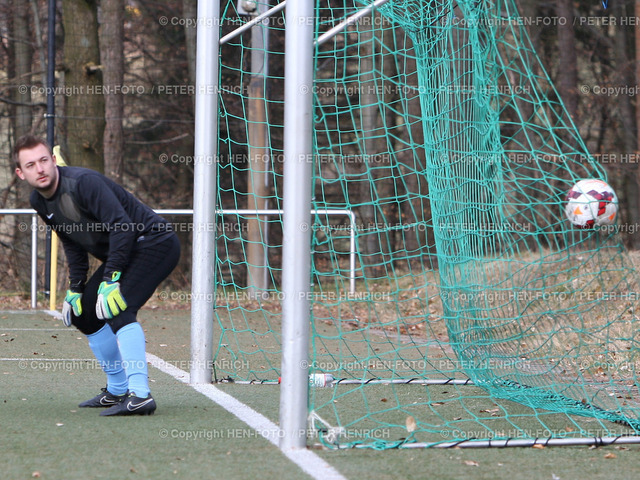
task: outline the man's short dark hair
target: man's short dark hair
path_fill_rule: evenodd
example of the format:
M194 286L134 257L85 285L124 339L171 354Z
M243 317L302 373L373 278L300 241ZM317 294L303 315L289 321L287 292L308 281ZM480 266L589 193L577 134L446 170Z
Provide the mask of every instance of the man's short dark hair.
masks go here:
M28 134L19 138L16 143L13 149L13 158L16 168L21 168L18 156L21 150L26 149L31 149L36 147L39 145L44 145L48 150L51 155L52 153L48 143L41 137L34 135Z

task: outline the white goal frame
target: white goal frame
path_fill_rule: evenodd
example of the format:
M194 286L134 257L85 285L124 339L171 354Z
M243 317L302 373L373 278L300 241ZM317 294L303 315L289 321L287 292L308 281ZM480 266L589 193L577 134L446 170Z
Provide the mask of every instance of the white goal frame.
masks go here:
M280 395L280 448L284 451L305 448L307 440L308 400L311 249L313 149L313 110L314 46L327 41L361 18L389 0L376 0L344 20L314 41L314 0L296 0L286 3L285 20L285 72L284 151L282 303L282 355ZM195 102L196 108L195 123L193 224L194 222L191 327L191 383L199 384L212 382L213 329L215 274L215 229L198 228L215 222L216 208L215 176L216 172L218 118L218 54L220 45L285 8L285 0L220 39L220 10L218 2L198 1ZM351 265L350 291L355 287L355 238L355 224L353 213L348 213L351 223Z

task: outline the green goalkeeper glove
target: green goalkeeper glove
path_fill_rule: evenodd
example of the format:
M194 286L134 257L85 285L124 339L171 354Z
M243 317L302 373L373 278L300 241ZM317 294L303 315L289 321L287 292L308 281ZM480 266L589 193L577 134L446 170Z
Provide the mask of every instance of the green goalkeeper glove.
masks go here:
M103 281L100 285L98 291L98 296L96 306L96 314L98 318L104 320L113 318L119 314L127 308L127 304L120 290L120 285L119 280L122 272L112 272L111 280Z
M72 323L72 319L71 312L78 318L82 313L82 305L81 301L82 297L82 293L74 292L70 290L67 290L63 305L62 312L63 322L65 326L69 327Z

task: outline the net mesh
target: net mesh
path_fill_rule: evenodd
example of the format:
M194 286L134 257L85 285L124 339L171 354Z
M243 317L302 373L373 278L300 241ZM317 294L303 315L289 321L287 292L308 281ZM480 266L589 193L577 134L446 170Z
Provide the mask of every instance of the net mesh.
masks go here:
M314 187L312 234L312 307L310 373L331 375L330 388L310 388L310 425L318 441L331 446L397 447L414 441L429 445L477 439L599 437L633 434L640 430L636 360L638 352L637 276L616 227L586 230L574 228L563 215L567 191L581 178L607 179L604 171L590 155L535 52L513 0L464 1L391 0L315 48ZM279 374L282 154L283 70L274 69L268 59L283 54L284 17L280 14L222 46L219 199L224 225L240 225L236 232L219 233L217 266L219 347L216 353L217 379L276 382ZM365 4L327 0L317 3L317 36L363 8ZM222 18L234 18L239 14L231 4Z

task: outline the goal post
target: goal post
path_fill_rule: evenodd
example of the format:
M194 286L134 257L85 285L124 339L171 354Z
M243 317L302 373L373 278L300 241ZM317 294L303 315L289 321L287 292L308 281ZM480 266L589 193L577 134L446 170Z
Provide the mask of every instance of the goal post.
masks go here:
M280 446L282 450L304 448L307 442L309 330L310 318L311 247L313 156L312 134L313 116L313 45L315 21L313 0L297 0L288 2L285 12L285 69L287 73L284 84L284 159L282 292L282 376L280 392L280 425L282 432Z
M193 230L191 320L191 356L190 381L195 384L210 383L212 379L213 363L213 331L215 296L216 232L217 218L216 214L218 145L218 98L219 94L218 73L218 60L220 29L220 7L217 1L199 1L198 6L195 100L194 190L193 203Z

